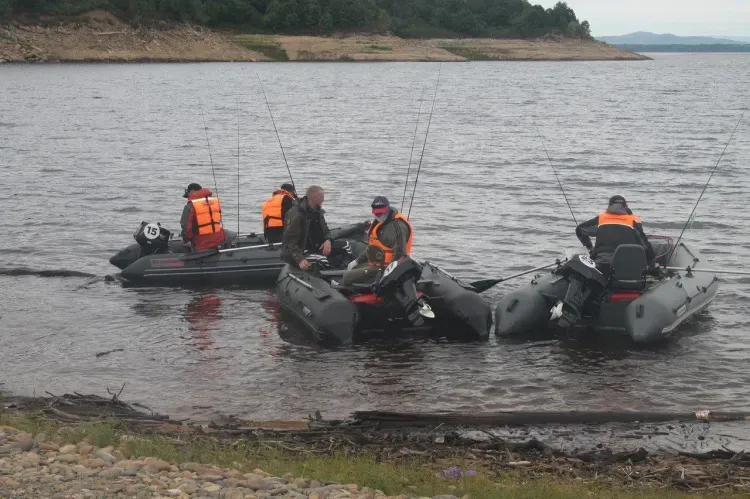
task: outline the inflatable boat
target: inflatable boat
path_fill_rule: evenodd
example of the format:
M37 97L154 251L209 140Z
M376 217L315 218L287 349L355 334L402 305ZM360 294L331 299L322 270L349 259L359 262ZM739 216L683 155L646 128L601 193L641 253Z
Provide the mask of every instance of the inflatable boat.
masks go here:
M475 290L428 262L418 263L407 256L392 263L377 275L374 284L346 285L340 283L344 272L326 270L305 272L286 265L277 279L277 293L282 311L301 323L319 342L346 344L373 337L422 331L448 338L467 341L488 339L492 324L492 309Z
M285 264L280 258L281 243L268 244L262 235L253 234L241 236L227 230L227 242L223 248L200 252L193 252L181 240L172 238L172 233L158 224L142 222L134 234L136 242L121 250L110 259L111 264L121 269L120 275L128 284L169 286L212 285L238 284L251 286L272 285ZM331 229L332 241L332 254L329 260L335 268L341 268L367 248L365 242L368 222Z
M661 269L648 270L645 251L640 245L625 245L618 247L613 256L609 275L602 274L587 255L575 255L549 273L536 275L529 284L504 296L498 304L495 313L495 333L499 336L520 336L551 329L589 329L602 334L625 333L636 343L652 342L667 337L682 323L704 310L716 296L718 278L712 272L700 272L700 255L681 243L675 249L671 238L664 236L649 236Z

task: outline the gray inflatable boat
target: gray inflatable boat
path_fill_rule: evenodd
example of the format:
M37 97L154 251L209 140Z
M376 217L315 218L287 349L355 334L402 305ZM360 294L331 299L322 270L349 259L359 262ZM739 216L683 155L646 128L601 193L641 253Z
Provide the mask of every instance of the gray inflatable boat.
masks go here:
M334 271L304 272L288 265L281 271L277 283L277 291L282 311L301 324L321 343L348 344L373 337L400 336L409 332L423 331L433 335L461 341L488 340L492 324L492 311L486 301L470 287L429 262L419 263L405 257L394 262L377 277L375 285L369 284L347 286L340 283L343 273Z
M623 333L629 335L635 343L653 342L669 336L679 325L704 310L716 296L718 280L711 272L694 272L688 269L700 269L700 254L681 243L673 250L673 239L663 236L648 236L658 256L657 261L662 267L679 268L686 270L661 271L648 276L645 250L639 245L624 245L619 247L614 254L609 278L601 275L587 255L576 255L549 273L536 275L529 284L504 296L498 304L495 313L495 331L497 336L522 336L546 330L562 328L590 329L602 334Z
M263 236L254 234L239 236L227 230L227 247L194 253L180 239L173 239L170 231L157 224L142 223L133 235L136 242L123 249L110 258L110 263L122 270L119 276L129 285L183 286L208 285L236 285L259 286L272 285L286 263L280 259L281 243L268 244ZM365 249L368 223L359 223L331 230L332 242L332 255L329 259L335 268L342 268Z

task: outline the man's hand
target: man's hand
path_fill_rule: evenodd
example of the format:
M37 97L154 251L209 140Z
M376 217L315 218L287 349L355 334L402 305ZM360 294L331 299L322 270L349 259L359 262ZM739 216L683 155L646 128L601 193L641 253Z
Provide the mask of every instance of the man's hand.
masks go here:
M326 240L320 247L321 250L324 256L329 256L331 252L331 242L330 240Z
M298 265L301 270L305 271L309 269L310 267L310 263L308 260L304 259L300 261Z
M593 257L594 252L594 248L592 247L593 248L588 248L588 252L591 257Z

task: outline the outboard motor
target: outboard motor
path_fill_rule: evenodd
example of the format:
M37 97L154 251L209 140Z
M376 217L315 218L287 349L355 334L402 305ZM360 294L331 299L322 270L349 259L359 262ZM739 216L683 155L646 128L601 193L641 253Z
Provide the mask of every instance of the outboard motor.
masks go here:
M171 235L170 231L162 227L159 223L154 224L143 221L133 235L134 239L141 246L141 256L152 254L168 252L169 247L169 240Z
M418 327L424 324L423 316L434 317L428 305L422 302L417 293L416 284L422 273L422 267L415 261L408 257L403 257L393 262L377 275L373 289L376 296L382 297L388 306L397 308L399 312L405 313L407 319L413 326Z
M564 299L556 304L551 311L552 315L551 320L558 319L558 325L566 329L571 327L581 318L584 307L591 301L592 297L598 296L608 283L607 278L597 269L594 261L588 255L575 255L557 272L570 282Z

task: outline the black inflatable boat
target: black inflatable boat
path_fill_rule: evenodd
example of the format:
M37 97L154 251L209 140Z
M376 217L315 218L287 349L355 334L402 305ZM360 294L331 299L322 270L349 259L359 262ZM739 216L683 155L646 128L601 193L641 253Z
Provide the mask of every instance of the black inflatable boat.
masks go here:
M347 344L373 336L421 330L437 334L442 337L463 340L487 340L492 324L491 308L475 290L428 262L420 264L407 256L392 263L377 276L375 284L347 286L340 284L343 272L337 271L304 272L286 265L277 279L277 292L282 310L298 320L321 342Z
M675 249L671 238L664 236L649 236L660 266L683 270L658 270L649 276L644 248L638 245L625 245L618 247L613 257L609 276L604 276L587 255L576 255L549 273L536 275L529 284L503 297L496 307L495 330L497 336L521 336L549 329L589 329L601 333L625 333L638 343L652 342L669 336L680 324L704 310L716 296L718 279L710 272L699 272L701 255L681 243Z
M120 276L129 284L166 286L215 285L237 284L254 286L273 284L285 264L280 258L281 243L268 244L262 235L252 234L238 237L235 233L227 230L227 242L224 248L194 253L181 240L172 238L172 233L159 225L142 222L134 235L136 241L110 258L110 263L122 270ZM359 223L331 230L332 240L332 254L329 259L334 268L342 268L366 248L365 240L368 223Z

